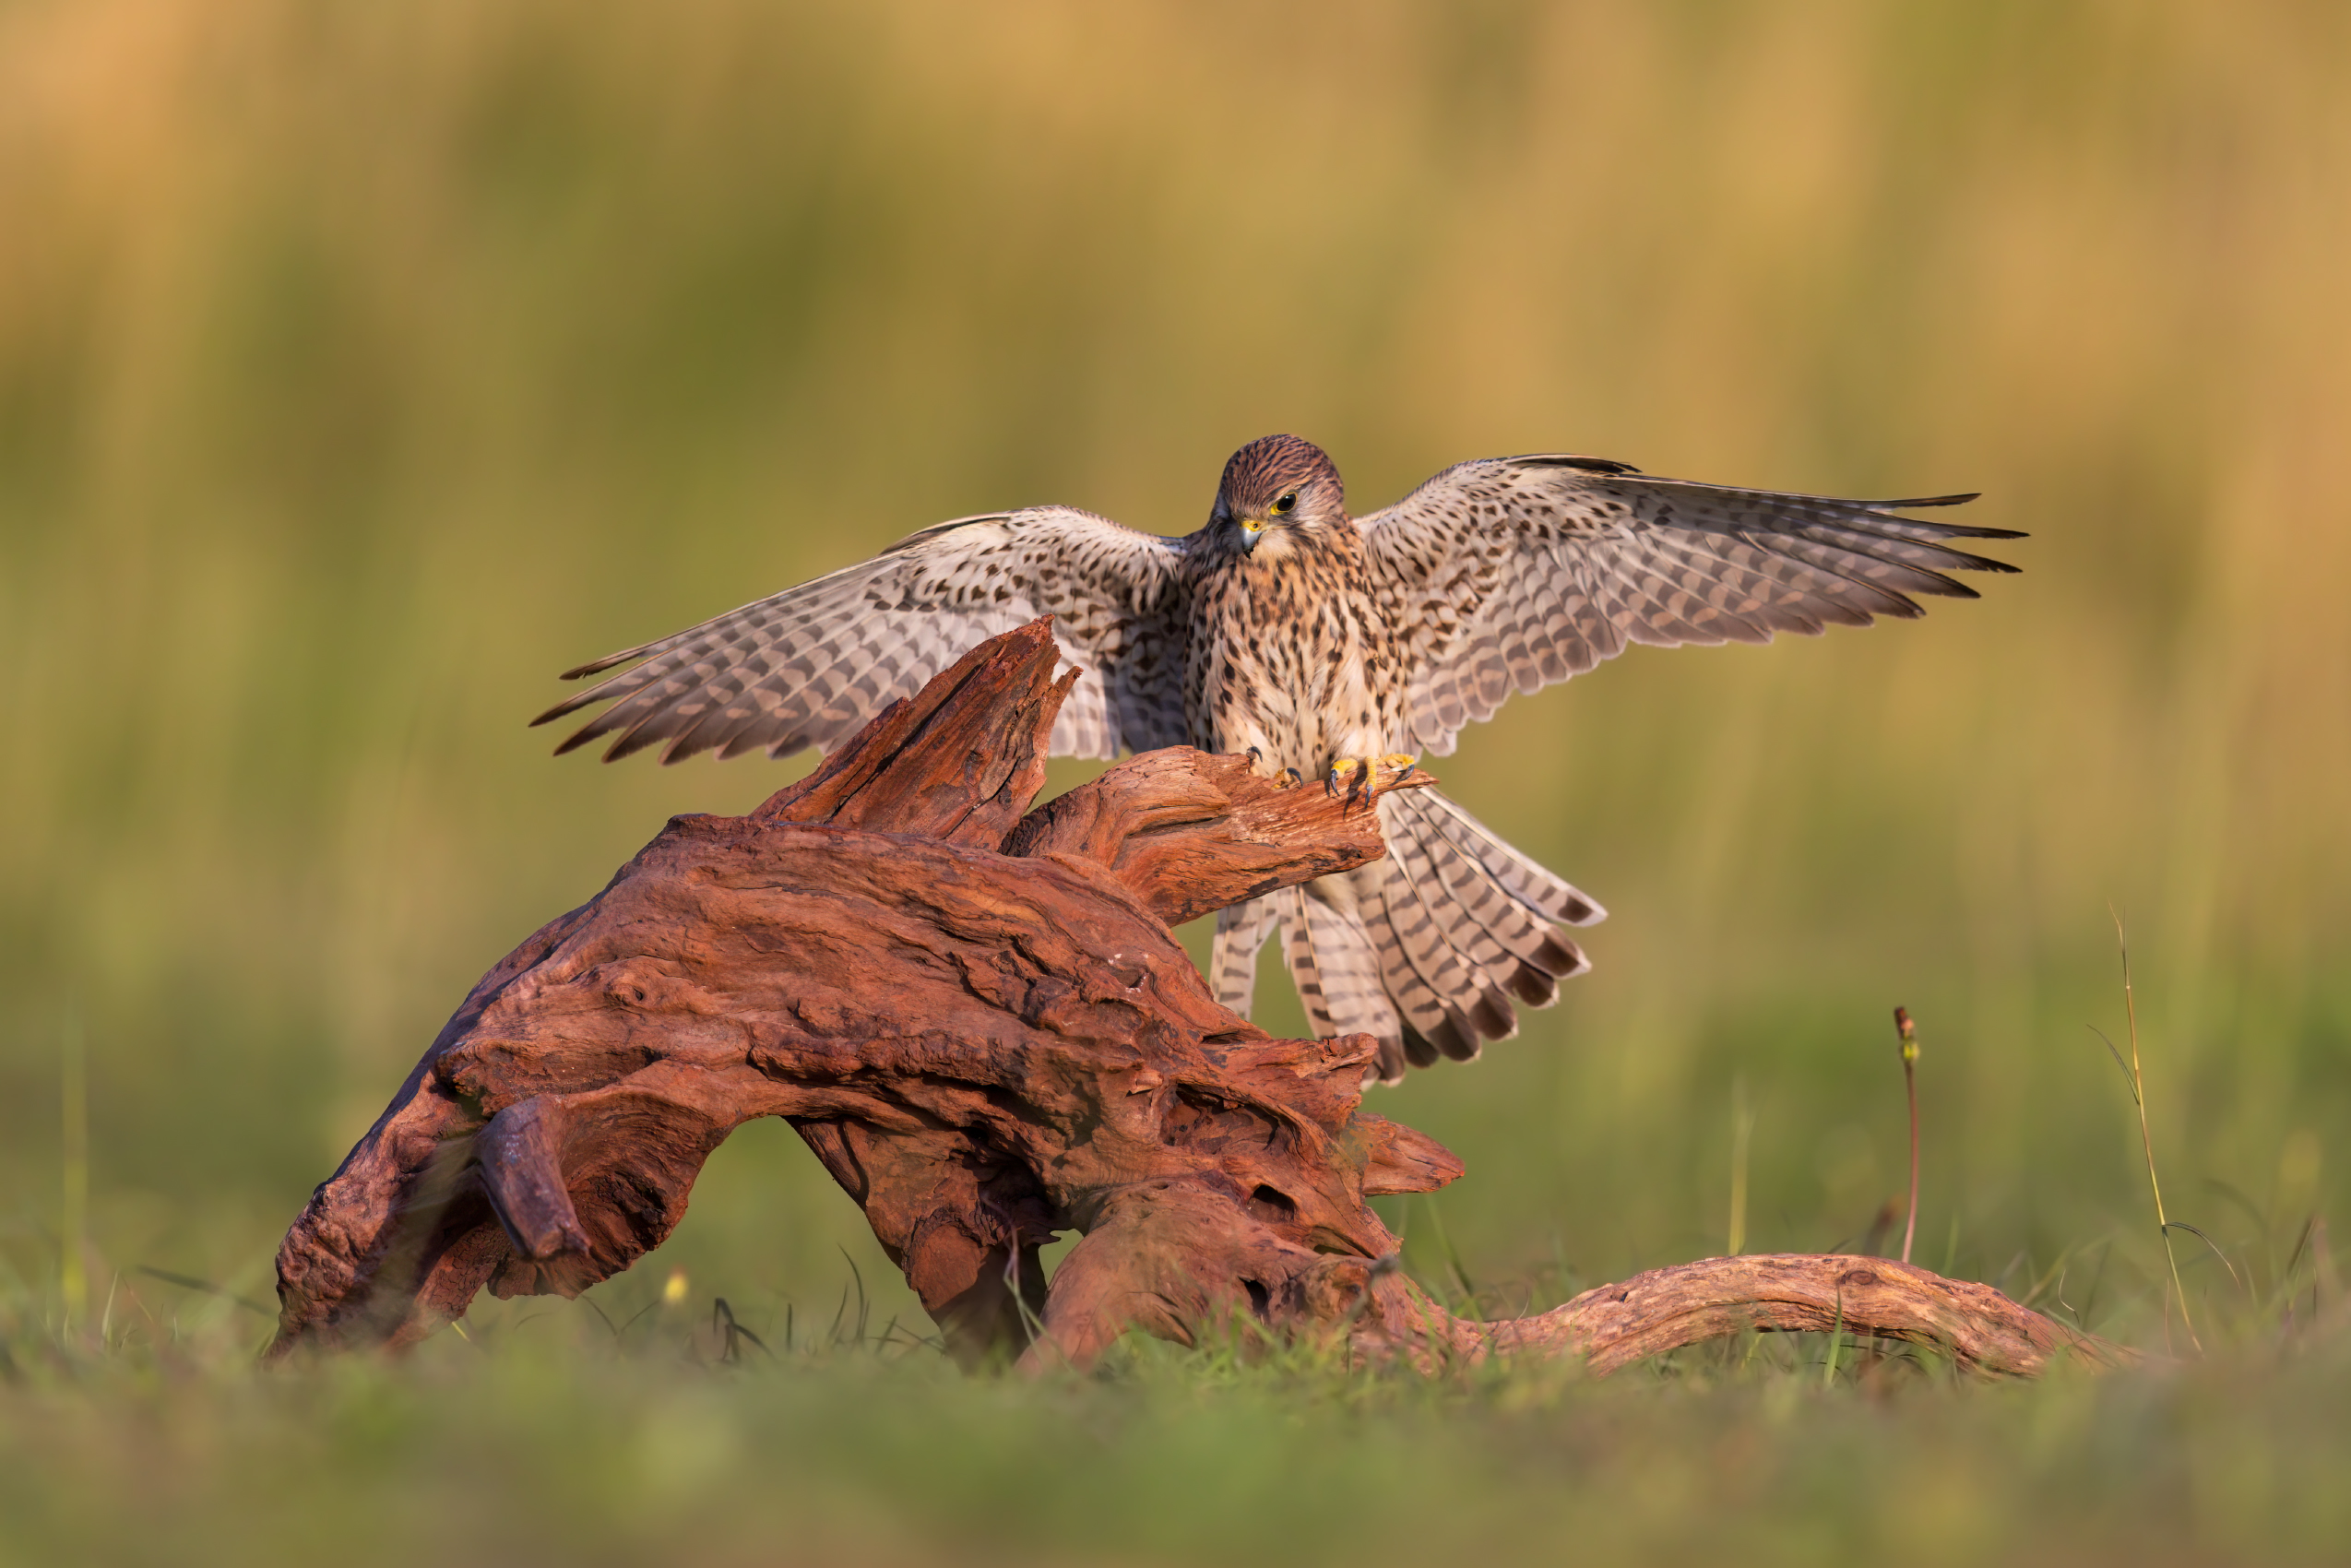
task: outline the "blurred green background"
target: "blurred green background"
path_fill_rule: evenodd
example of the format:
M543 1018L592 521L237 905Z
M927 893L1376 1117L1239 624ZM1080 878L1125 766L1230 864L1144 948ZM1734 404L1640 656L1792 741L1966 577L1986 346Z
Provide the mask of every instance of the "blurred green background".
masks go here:
M553 672L842 564L944 517L1060 500L1170 534L1198 526L1229 450L1275 429L1326 445L1366 511L1461 457L1564 447L1717 481L1860 495L1986 491L1966 521L2028 530L2017 576L1918 623L1745 649L1648 651L1507 708L1437 769L1471 811L1609 905L1589 975L1479 1064L1429 1073L1375 1101L1461 1153L1470 1177L1399 1224L1448 1234L1469 1276L1548 1291L1724 1249L1737 1105L1753 1115L1751 1250L1854 1241L1902 1182L1905 1133L1889 1008L1922 1020L1926 1263L2013 1282L2111 1241L2110 1297L2160 1268L2127 1093L2088 1025L2123 1027L2110 902L2131 924L2154 1126L2174 1209L2252 1265L2333 1200L2351 1118L2350 511L2340 463L2351 415L2351 10L2335 4L1981 0L1270 6L548 0L7 0L0 19L0 1251L33 1288L56 1278L69 1173L62 1085L87 1063L89 1293L143 1265L267 1296L274 1241L480 973L542 920L582 900L673 812L744 809L808 765L555 761L524 721L562 693ZM755 1126L719 1153L664 1257L605 1290L648 1301L671 1266L758 1316L831 1310L855 1260L884 1314L909 1310L854 1212L783 1127ZM2200 1254L2191 1293L2227 1283Z

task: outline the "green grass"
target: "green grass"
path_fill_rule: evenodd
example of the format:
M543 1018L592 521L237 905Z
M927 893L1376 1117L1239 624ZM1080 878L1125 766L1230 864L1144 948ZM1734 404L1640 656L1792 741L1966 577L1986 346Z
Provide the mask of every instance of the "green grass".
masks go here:
M846 1555L1172 1558L1219 1531L1561 1555L1835 1551L2275 1560L2319 1538L2343 1446L2334 1349L2264 1350L2306 1219L2339 1218L2351 1124L2350 503L2337 453L2351 419L2351 14L2331 0L1780 0L1090 5L1069 0L13 0L0 7L0 1262L11 1274L0 1534L18 1555L198 1561L273 1521L390 1552L403 1509L472 1510L449 1552L566 1513L581 1556L739 1555L805 1526ZM1436 1387L1152 1360L1074 1388L958 1382L906 1350L717 1372L683 1363L682 1324L616 1357L579 1309L374 1365L255 1379L237 1308L172 1360L143 1347L202 1305L142 1267L267 1300L270 1249L477 975L683 810L742 810L795 767L555 763L522 721L555 697L554 671L861 557L917 526L990 506L1060 499L1168 533L1194 527L1233 446L1281 428L1328 446L1364 507L1465 457L1567 447L1692 477L1858 495L1985 490L1968 520L2030 530L2014 576L1918 623L1746 649L1649 651L1506 708L1436 769L1470 810L1608 905L1589 974L1474 1068L1425 1074L1378 1105L1445 1141L1471 1174L1401 1225L1419 1277L1505 1307L1703 1253L1856 1243L1906 1182L1906 1125L1888 1008L1921 1022L1919 1258L2160 1346L2168 1274L2132 1106L2092 1033L2126 1034L2107 907L2129 918L2153 1149L2180 1274L2209 1365L2044 1390L1823 1391L1824 1345L1777 1369ZM757 1331L831 1316L853 1265L879 1325L922 1324L854 1212L785 1129L754 1126L722 1149L663 1254L607 1288L623 1316L683 1267L697 1320L722 1293ZM622 1520L642 1436L706 1408L729 1453ZM993 1521L975 1546L901 1470Z
M1566 1365L1460 1370L1443 1376L1347 1370L1325 1357L1126 1343L1094 1377L964 1377L911 1338L846 1313L783 1315L750 1306L765 1349L740 1340L731 1362L701 1294L664 1306L657 1283L620 1317L552 1301L498 1304L402 1364L354 1357L263 1373L249 1365L257 1318L142 1287L103 1329L64 1335L14 1323L0 1408L0 1561L197 1564L328 1556L338 1562L1100 1562L1181 1563L1240 1557L1333 1563L1391 1554L1643 1562L1725 1556L1763 1562L2333 1562L2351 1524L2351 1439L2339 1418L2351 1368L2341 1333L2242 1336L2212 1360L2102 1379L2061 1372L2039 1385L1988 1386L1819 1336L1729 1341L1597 1383Z

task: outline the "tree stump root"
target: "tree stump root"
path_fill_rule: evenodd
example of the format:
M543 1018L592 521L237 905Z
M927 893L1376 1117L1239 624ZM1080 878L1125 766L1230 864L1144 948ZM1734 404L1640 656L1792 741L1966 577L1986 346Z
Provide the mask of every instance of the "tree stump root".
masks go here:
M1463 1172L1454 1155L1423 1134L1360 1109L1371 1037L1281 1040L1218 1006L1170 926L1380 856L1376 796L1431 782L1419 771L1356 799L1255 777L1247 760L1176 748L1136 756L1034 811L1051 726L1069 687L1045 621L986 642L747 816L678 816L593 899L532 934L476 985L374 1124L293 1223L277 1259L282 1316L271 1351L410 1344L463 1314L477 1293L574 1295L627 1267L676 1227L704 1160L744 1120L786 1117L865 1215L959 1361L1087 1366L1129 1328L1191 1344L1244 1319L1276 1336L1343 1341L1355 1356L1415 1360L1573 1353L1597 1372L1742 1329L1844 1331L1927 1343L1982 1372L2032 1375L2060 1356L2104 1367L2129 1354L1975 1286L1877 1258L1802 1256L1719 1258L1651 1272L1528 1318L1485 1323L1454 1317L1393 1267L1397 1243L1365 1199L1438 1189ZM1069 1229L1083 1233L1047 1285L1038 1249Z

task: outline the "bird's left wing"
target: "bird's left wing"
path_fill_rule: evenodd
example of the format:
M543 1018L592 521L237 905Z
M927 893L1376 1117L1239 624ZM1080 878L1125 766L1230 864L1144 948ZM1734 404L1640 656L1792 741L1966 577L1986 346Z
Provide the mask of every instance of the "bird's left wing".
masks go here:
M613 704L563 742L558 754L609 734L607 762L659 743L664 764L715 747L724 758L760 749L778 758L812 745L830 749L894 699L908 695L977 643L1051 612L1063 658L1086 672L1063 706L1051 740L1053 754L1104 757L1181 742L1182 540L1144 534L1074 507L1039 507L949 521L909 536L873 559L740 608L699 625L565 671L565 680L594 674L635 659L644 661L550 709L532 722L544 723L602 701Z
M1421 750L1449 755L1460 728L1490 716L1508 696L1585 672L1630 644L1764 642L1782 631L1815 635L1830 624L1867 625L1878 615L1915 617L1924 612L1911 595L1976 597L1950 570L2013 571L2015 567L1947 546L1949 539L2011 539L2022 534L1901 517L1899 509L1958 505L1972 494L1871 502L1744 490L1653 477L1604 458L1537 455L1467 462L1440 473L1395 505L1360 519L1371 576L1390 624L1398 628L1407 675L1407 721Z

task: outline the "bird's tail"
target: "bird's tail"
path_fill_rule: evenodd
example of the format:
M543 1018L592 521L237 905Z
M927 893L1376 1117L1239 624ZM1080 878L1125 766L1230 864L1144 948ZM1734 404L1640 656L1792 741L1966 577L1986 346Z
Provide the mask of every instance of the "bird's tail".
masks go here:
M1423 789L1383 795L1377 804L1389 854L1369 866L1276 893L1219 913L1210 968L1219 1003L1246 1015L1253 1002L1257 951L1278 923L1287 962L1316 1035L1367 1031L1381 1039L1380 1077L1393 1084L1412 1065L1476 1058L1486 1039L1509 1039L1518 1028L1514 1002L1542 1007L1556 1000L1558 981L1590 967L1581 951L1557 926L1592 924L1606 914L1595 902L1507 844L1436 790Z

